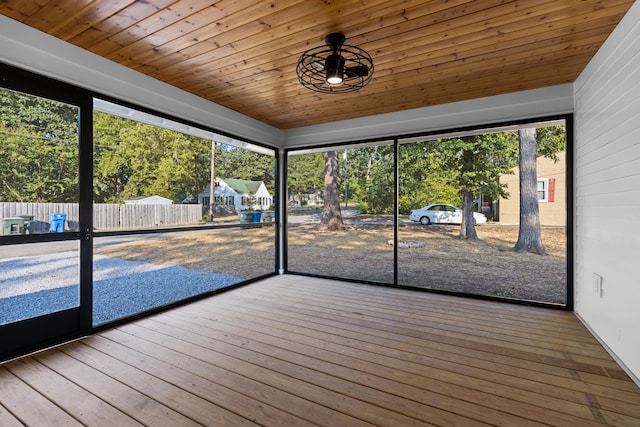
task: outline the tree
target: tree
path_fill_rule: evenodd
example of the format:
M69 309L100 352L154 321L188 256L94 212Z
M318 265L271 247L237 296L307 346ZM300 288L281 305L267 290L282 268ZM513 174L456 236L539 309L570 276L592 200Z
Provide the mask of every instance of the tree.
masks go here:
M535 129L524 129L519 132L520 197L520 225L518 238L513 250L521 253L530 252L542 255L547 254L541 239L537 185L537 178L536 163L537 157L542 156L549 158L556 162L560 160L557 154L566 148L566 126L549 126Z
M469 137L463 147L461 154L461 166L460 183L462 187L462 221L459 236L460 239L469 240L478 240L478 236L475 227L475 222L473 216L474 208L474 191L480 191L479 184L476 179L477 177L476 173L478 169L476 159L477 155L476 148L472 137Z
M555 162L559 161L558 153L566 149L566 127L563 125L558 125L556 126L551 126L539 128L536 129L536 152L537 156L543 156L551 159Z
M474 199L481 193L489 198L494 199L506 196L505 185L499 182L499 174L511 173L510 169L512 165L516 147L513 134L509 132L501 132L430 141L428 143L429 149L434 151L438 157L439 164L448 169L456 171L455 178L462 199L463 217L459 235L461 239L472 240L477 238L473 216Z
M520 175L520 226L518 232L518 239L513 250L520 253L533 252L541 255L545 255L546 251L542 242L542 238L540 232L540 212L538 204L538 176L536 170L536 155L537 151L536 136L536 130L532 128L518 130L518 135L520 142L520 153L519 157Z
M100 112L94 112L93 120L94 162L94 202L99 203L118 203L137 196L156 194L179 202L186 198L193 199L206 188L210 181L212 153L211 141L163 128ZM79 138L78 107L0 88L0 199L4 201L77 202L79 198ZM272 192L275 188L275 158L271 156L219 143L215 150L220 163L220 173L235 178L263 181Z
M348 150L348 162L345 166L345 181L341 183L346 194L348 178L349 197L361 213L386 214L392 214L394 210L395 191L393 167L394 145L381 145L377 146L361 147Z
M263 181L269 190L273 192L275 185L274 175L275 163L274 157L226 144L216 143L212 154L212 141L164 128L103 113L98 112L94 113L94 147L95 151L94 185L96 202L120 203L127 199L143 195L159 195L179 202L185 199L193 200L211 184L212 161L215 160L215 172L216 177Z
M0 89L0 200L8 202L77 202L79 198L78 113L77 107L58 102Z
M159 127L102 113L94 113L94 141L95 153L94 186L95 190L94 201L102 202L120 203L129 198L145 195L159 195L178 202L187 197L193 198L207 186L210 180L211 141L195 137Z
M542 243L540 225L538 197L537 192L537 180L536 159L537 157L536 128L528 128L518 130L519 138L519 170L520 204L520 213L519 232L517 241L514 247L514 251L522 253L533 252L541 255L545 255L546 251Z
M318 192L322 192L324 188L324 161L322 153L316 152L307 154L295 155L289 155L287 161L287 187L289 194L293 194L297 201L303 201L303 195Z
M336 151L328 151L324 153L325 166L324 171L325 182L324 201L321 222L319 228L326 230L341 230L346 228L343 221L340 206L339 168L338 161L338 156Z
M437 201L458 206L462 203L457 180L458 170L447 166L438 152L433 149L429 140L400 145L399 154L399 210L400 214L409 214L411 209L420 208Z
M246 149L225 144L217 143L215 150L215 155L216 163L215 167L217 176L223 178L231 178L256 181L263 181L268 190L273 193L275 189L275 182L274 178L275 166L275 157L259 153Z

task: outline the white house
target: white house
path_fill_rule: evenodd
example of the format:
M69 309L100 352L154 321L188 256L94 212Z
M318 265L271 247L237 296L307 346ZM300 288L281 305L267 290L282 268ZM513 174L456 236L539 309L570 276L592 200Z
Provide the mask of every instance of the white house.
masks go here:
M215 183L214 194L216 206L223 206L238 211L247 209L268 210L273 204L273 198L267 189L263 181L255 181L227 178L216 178ZM203 192L198 195L198 202L204 206L210 205L210 185Z
M146 205L155 204L173 204L172 200L160 196L154 195L152 196L141 196L126 200L125 200L124 204L148 204Z

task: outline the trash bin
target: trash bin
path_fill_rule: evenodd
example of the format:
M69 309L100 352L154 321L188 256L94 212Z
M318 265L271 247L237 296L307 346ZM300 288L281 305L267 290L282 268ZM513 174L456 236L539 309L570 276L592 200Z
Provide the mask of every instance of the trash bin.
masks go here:
M60 213L54 213L50 215L50 232L55 233L63 233L65 228L65 222L68 214Z
M253 212L242 211L238 213L239 222L242 223L249 223L253 221Z
M262 212L256 211L258 212L253 212L253 218L252 222L261 222L261 218Z
M274 220L274 211L264 211L262 215L262 221L265 222L270 222Z
M15 216L23 219L23 229L22 234L31 234L31 225L33 221L34 217L33 215L17 215Z
M3 228L3 235L10 235L23 234L24 221L23 218L15 217L9 218L2 218Z

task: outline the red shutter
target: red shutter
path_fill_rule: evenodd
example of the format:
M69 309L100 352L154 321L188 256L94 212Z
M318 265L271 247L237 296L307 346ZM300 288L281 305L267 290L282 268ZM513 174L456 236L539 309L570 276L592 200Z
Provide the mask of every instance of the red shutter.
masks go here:
M549 188L548 189L548 202L554 202L555 194L555 179L549 179L548 184Z

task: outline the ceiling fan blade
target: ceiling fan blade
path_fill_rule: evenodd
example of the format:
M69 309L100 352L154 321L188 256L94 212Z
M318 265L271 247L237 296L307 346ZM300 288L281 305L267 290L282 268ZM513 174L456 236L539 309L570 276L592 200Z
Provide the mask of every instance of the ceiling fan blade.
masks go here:
M359 66L349 67L345 67L345 74L348 78L359 77L363 77L367 76L369 72L369 68L365 65L357 65Z
M317 60L312 60L308 63L317 69L321 71L325 70L325 66L324 62Z

